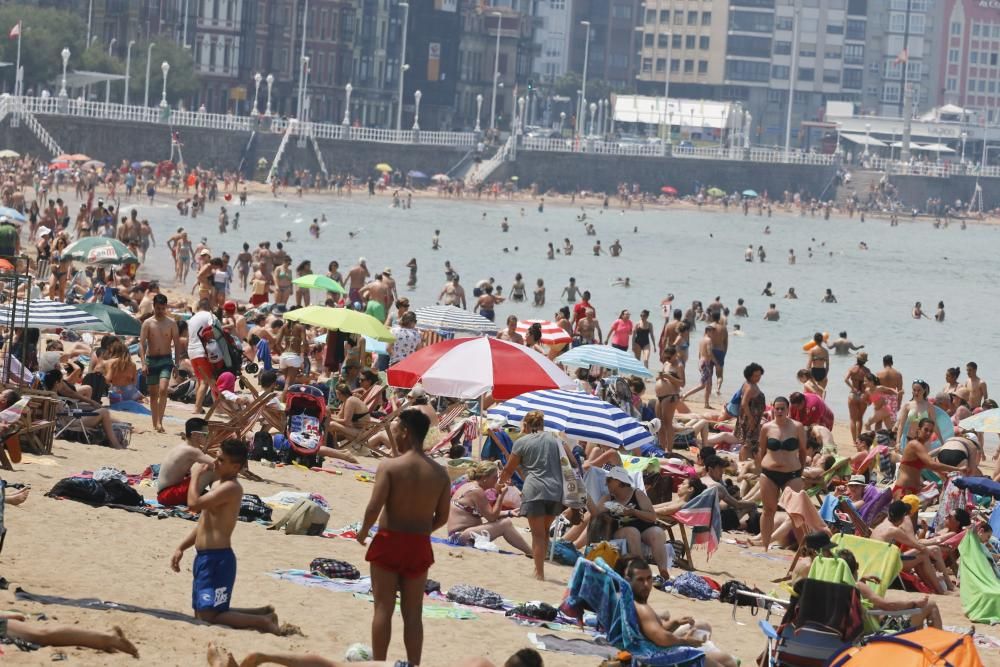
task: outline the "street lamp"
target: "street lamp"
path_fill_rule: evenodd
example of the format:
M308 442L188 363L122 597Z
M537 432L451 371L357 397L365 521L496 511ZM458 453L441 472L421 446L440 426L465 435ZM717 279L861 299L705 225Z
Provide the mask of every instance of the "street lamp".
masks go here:
M400 57L400 72L397 97L398 101L396 128L397 131L401 130L404 83L405 72L410 68L406 62L406 47L408 28L409 2L402 2L398 4L404 11Z
M476 117L475 132L481 132L481 127L480 121L482 102L483 104L483 98L482 94L477 94L476 98L477 108Z
M419 112L420 102L422 95L422 91L418 90L414 92L415 104L415 109L414 122L412 128L415 132L419 130Z
M110 104L110 90L111 80L109 79L106 83L106 87L105 104ZM108 52L109 58L111 57L114 45L117 41L117 38L112 38L109 43Z
M594 130L594 124L596 115L597 105L596 103L591 102L589 106L590 112L590 123L589 134L593 136Z
M151 56L152 49L155 45L155 42L151 42L148 46L147 52L146 67L145 92L144 93L144 107L149 107L149 90L150 78Z
M123 103L124 106L128 106L129 102L130 67L131 59L131 50L135 43L135 40L130 40L127 46L126 68L125 77L125 85Z
M566 112L560 112L559 133L562 134L564 124L566 116Z
M967 136L967 132L963 131L961 134L962 145L961 162L963 165L965 162L965 153Z
M259 88L262 81L262 75L258 72L254 74L255 90L255 94L254 98L252 111L252 115L255 116L259 115L259 108L258 104L259 94Z
M597 104L597 134L603 134L604 105L604 100L600 99Z
M345 103L343 120L342 121L342 125L346 126L350 126L350 101L351 95L353 88L350 82L345 87L346 98Z
M169 63L167 61L163 61L161 68L163 79L162 95L160 105L161 108L166 108L168 105L166 96L167 94L167 78L170 67Z
M69 49L64 47L61 52L62 62L63 67L62 72L61 87L59 95L60 97L64 98L68 97L67 88L67 69L68 63L71 53Z
M298 119L301 121L306 121L305 111L307 92L310 57L308 56L302 56L301 60L302 64L302 75L300 81L302 82L301 89L300 106L298 110Z
M497 18L496 31L495 60L491 105L491 110L490 129L494 130L496 126L496 111L497 89L500 77L499 70L500 44L502 20L503 13L499 12L492 12L492 15Z
M866 159L869 154L870 133L871 127L871 123L866 123L865 127L866 129L866 133L865 148L863 154Z
M265 81L267 85L267 97L265 114L266 118L271 116L272 88L274 80L273 74L269 74L266 78Z
M591 21L581 21L580 24L585 27L586 32L585 43L585 50L582 71L582 83L579 104L580 111L579 116L582 118L585 114L587 75L589 56L589 46ZM577 136L580 137L580 131L583 123L577 123Z

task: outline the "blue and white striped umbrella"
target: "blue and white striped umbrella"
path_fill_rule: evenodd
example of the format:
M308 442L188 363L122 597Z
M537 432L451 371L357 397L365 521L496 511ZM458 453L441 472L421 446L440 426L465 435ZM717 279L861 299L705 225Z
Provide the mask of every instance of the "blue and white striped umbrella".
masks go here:
M652 372L630 353L622 351L609 345L590 344L577 347L566 352L555 359L556 363L574 367L582 367L599 366L616 371L621 375L632 375L642 377L652 377Z
M489 409L488 417L502 418L512 424L518 424L529 411L538 410L544 414L544 425L546 430L564 433L569 440L583 441L627 449L635 449L648 444L655 444L654 438L642 424L617 407L590 394L560 390L541 390L524 394Z
M27 305L27 323L25 323L25 313L26 305L24 301L18 301L14 307L14 326L44 329L59 328L77 328L87 326L95 326L100 330L104 330L102 322L96 317L73 305L57 301L39 299L30 301ZM0 306L0 325L6 326L10 323L11 315L11 308L10 304L5 303Z
M418 328L477 334L496 334L500 329L495 323L480 315L451 305L436 305L420 308L415 311Z

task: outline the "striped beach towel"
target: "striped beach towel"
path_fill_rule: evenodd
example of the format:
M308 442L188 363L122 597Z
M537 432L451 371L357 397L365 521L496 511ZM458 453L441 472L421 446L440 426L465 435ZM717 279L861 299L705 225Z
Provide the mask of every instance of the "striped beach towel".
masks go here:
M693 545L706 545L709 558L718 547L722 532L720 507L717 487L713 485L694 498L688 501L674 516L676 520L692 528Z

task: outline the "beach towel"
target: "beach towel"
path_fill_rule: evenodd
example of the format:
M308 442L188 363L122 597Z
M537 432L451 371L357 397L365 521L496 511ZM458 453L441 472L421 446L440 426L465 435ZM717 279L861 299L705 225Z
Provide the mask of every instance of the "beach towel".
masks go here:
M514 443L507 431L501 428L487 430L487 437L481 448L480 457L483 460L497 460L506 465L508 454L512 451ZM519 474L515 473L512 479L515 486L520 490L523 486L523 480Z
M453 606L431 605L423 605L422 610L422 617L433 619L472 620L480 618L476 613L465 609ZM371 594L354 593L353 597L360 600L363 600L374 603L374 598ZM399 611L400 607L398 601L396 605L396 610Z
M686 663L699 667L704 664L704 655L702 651L689 647L679 647L665 648L657 646L644 637L640 629L631 586L600 559L592 562L585 559L579 559L571 576L564 606L577 611L587 608L595 612L599 625L605 633L608 643L631 654L643 664L664 666Z
M47 605L57 605L74 607L84 609L91 609L132 613L139 613L166 620L179 621L197 625L208 625L208 623L199 620L191 615L175 611L144 607L123 603L101 600L97 598L70 598L52 595L34 594L17 587L14 597L18 600L34 602Z
M836 513L836 509L839 505L840 497L833 494L829 494L823 498L823 502L819 510L819 514L823 521L828 524L833 524L837 523L839 519Z
M994 508L990 516L989 520L989 524L993 530L994 536L1000 536L1000 502Z
M899 575L902 569L902 563L900 551L897 546L876 540L852 535L836 534L831 538L835 544L852 552L858 562L859 578L870 576L878 577L878 581L871 582L870 586L880 596L884 595L891 584Z
M872 490L872 498L869 500L869 492L866 488L865 498L865 502L859 511L859 515L870 528L874 519L887 510L892 501L892 488L887 488L881 491L876 487L870 485L868 488Z
M356 579L333 579L313 574L306 570L292 569L278 569L268 573L272 577L298 584L303 586L321 588L332 592L369 593L371 589L371 577L363 577Z
M262 338L257 344L256 349L256 359L263 364L264 370L273 370L273 365L269 342Z
M619 650L600 639L595 640L575 639L566 639L553 635L538 635L534 633L528 633L528 639L536 649L543 651L560 652L583 656L589 656L607 659L613 659L618 655Z
M964 612L970 621L985 623L1000 623L1000 580L984 547L979 541L974 531L969 531L958 547L960 556L959 564L960 594Z
M793 490L789 487L785 487L778 502L789 516L792 522L793 528L797 536L801 539L806 534L811 532L828 530L827 526L816 507L812 503L811 499L806 492Z
M709 558L715 552L721 539L722 531L722 524L718 493L718 487L712 486L690 500L674 515L674 519L692 528L692 545L705 545Z

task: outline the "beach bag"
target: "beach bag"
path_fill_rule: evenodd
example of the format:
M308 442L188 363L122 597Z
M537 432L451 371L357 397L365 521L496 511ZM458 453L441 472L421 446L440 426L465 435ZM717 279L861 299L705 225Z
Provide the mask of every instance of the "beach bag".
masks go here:
M551 560L556 563L569 566L575 566L576 562L581 556L579 552L571 542L564 540L558 540L553 543Z
M463 584L459 584L450 588L447 593L447 598L452 601L461 604L472 606L477 606L497 610L502 610L504 605L504 601L501 595L481 587Z
M740 413L740 409L742 401L743 389L743 385L735 392L725 407L725 411L732 417L738 417Z
M351 564L340 560L325 558L315 558L310 562L309 570L312 574L332 579L344 579L355 580L360 579L361 575L358 569Z
M82 478L70 477L61 480L54 485L47 495L51 497L59 497L73 500L97 506L107 503L107 494L102 484L95 480Z
M244 494L242 498L239 513L239 519L247 522L261 520L269 523L272 518L272 509L264 503L258 495L254 494Z
M621 555L616 547L605 540L595 545L590 545L587 549L585 556L586 560L595 561L598 557L602 558L609 567L614 568Z
M742 582L735 580L731 580L726 582L721 586L720 591L719 601L725 604L735 603L738 606L748 606L756 609L760 604L757 599L738 595L738 591L744 591L756 593L763 593L759 589L747 585ZM764 603L763 607L767 608L771 603Z
M276 460L275 451L273 445L273 437L266 429L262 429L255 433L252 439L250 450L248 453L248 459L257 461L264 460L272 461Z
M105 503L109 504L129 506L139 506L143 504L143 498L136 490L127 483L117 478L109 478L99 482L105 491L106 497Z
M549 604L542 601L531 601L515 606L506 612L505 616L521 616L548 622L554 621L558 613L558 609Z
M268 530L277 530L284 528L287 535L321 535L327 527L330 518L330 514L318 504L308 499L303 499L297 503L280 519L269 527Z
M563 505L570 508L582 508L586 506L586 491L583 483L561 444L559 446L560 462L562 473L562 484L563 488L562 501Z

